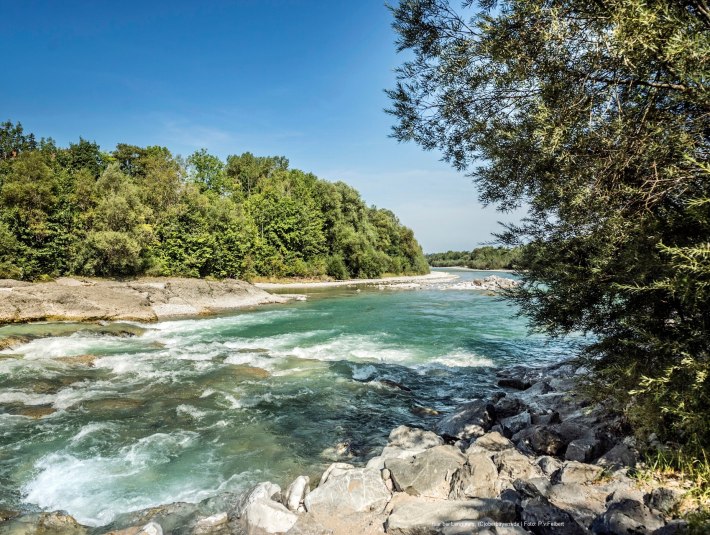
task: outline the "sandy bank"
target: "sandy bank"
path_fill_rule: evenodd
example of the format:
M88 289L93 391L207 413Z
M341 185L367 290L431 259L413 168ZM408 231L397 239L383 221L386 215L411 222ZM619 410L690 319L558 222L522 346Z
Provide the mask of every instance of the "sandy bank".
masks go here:
M442 272L432 272L428 274L417 276L403 276L375 279L355 279L340 281L297 282L279 283L255 283L255 286L267 290L306 288L323 288L348 286L357 285L383 285L396 284L419 283L436 283L454 280L457 276Z
M12 323L47 320L81 321L104 320L121 320L154 321L172 317L200 315L270 303L281 303L287 301L286 297L273 295L248 283L237 280L209 281L198 279L176 278L147 278L124 282L96 279L74 278L60 278L53 282L41 283L29 283L0 279L0 323Z

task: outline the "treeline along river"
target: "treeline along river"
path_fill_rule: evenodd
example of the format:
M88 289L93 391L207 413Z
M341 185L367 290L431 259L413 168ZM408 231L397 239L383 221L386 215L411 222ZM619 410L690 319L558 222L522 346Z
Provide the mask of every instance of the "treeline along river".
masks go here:
M401 424L427 426L442 412L494 387L496 368L519 363L535 364L558 360L572 353L578 340L552 341L541 335L529 335L524 320L516 317L513 306L486 292L450 290L434 285L417 290L380 289L373 287L309 290L309 300L260 308L222 316L140 325L147 330L131 337L91 331L79 324L37 324L0 327L0 337L42 335L0 353L0 508L15 510L65 510L88 525L106 525L121 513L177 501L195 502L226 492L238 492L258 481L271 480L285 485L299 474L317 475L334 459L358 463L377 453L392 428ZM456 272L465 280L487 276L486 272Z

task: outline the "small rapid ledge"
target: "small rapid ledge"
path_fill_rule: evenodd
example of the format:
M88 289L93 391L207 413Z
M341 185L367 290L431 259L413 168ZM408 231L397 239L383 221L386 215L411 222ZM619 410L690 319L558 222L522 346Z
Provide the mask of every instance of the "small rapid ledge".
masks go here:
M51 282L41 283L26 283L10 280L0 280L0 324L49 320L66 321L128 320L135 321L156 321L169 318L204 315L265 304L286 302L289 298L271 294L244 281L229 279L218 281L184 278L146 278L129 281L75 278L61 278Z

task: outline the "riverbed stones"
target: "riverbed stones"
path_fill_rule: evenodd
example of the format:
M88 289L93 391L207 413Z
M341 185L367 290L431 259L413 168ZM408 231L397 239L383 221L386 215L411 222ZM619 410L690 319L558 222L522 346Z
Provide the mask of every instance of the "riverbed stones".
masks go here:
M473 532L481 519L489 519L495 522L513 522L516 517L516 506L510 502L494 499L448 500L427 500L423 498L419 498L401 502L395 506L386 523L385 527L388 535L434 535L442 533L446 529L469 529L468 533Z
M410 495L436 498L447 498L451 490L451 480L453 475L466 462L466 458L456 447L443 445L431 448L415 456L405 459L386 459L385 466L390 472L396 491L405 492Z
M495 411L494 405L485 400L476 400L465 404L439 421L436 426L435 432L443 437L450 437L456 439L465 439L482 436L485 432L489 430L493 422Z
M309 492L310 477L303 475L296 478L287 489L283 496L283 504L291 511L296 512L300 509L303 510L303 500Z
M336 511L340 514L344 514L373 511L377 512L382 511L391 497L391 493L387 488L382 478L379 470L370 468L354 468L337 475L331 475L324 484L309 493L304 500L304 504L307 511L316 511L321 514L331 511Z

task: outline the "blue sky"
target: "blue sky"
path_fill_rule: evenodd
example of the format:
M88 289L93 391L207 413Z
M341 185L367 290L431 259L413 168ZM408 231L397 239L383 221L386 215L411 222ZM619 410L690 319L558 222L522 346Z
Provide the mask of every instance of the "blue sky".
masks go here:
M391 209L413 230L427 252L470 248L489 240L499 221L511 218L479 205L471 180L439 161L437 152L425 152L413 144L401 144L388 137L393 119L382 111L389 105L383 90L394 85L393 69L402 61L396 53L390 15L382 0L287 0L95 2L0 0L0 49L4 51L0 88L0 120L21 121L26 129L64 144L84 136L110 151L118 142L165 146L183 156L203 147L220 156L247 151L260 155L285 155L294 166L329 180L344 180L358 189L368 203Z

